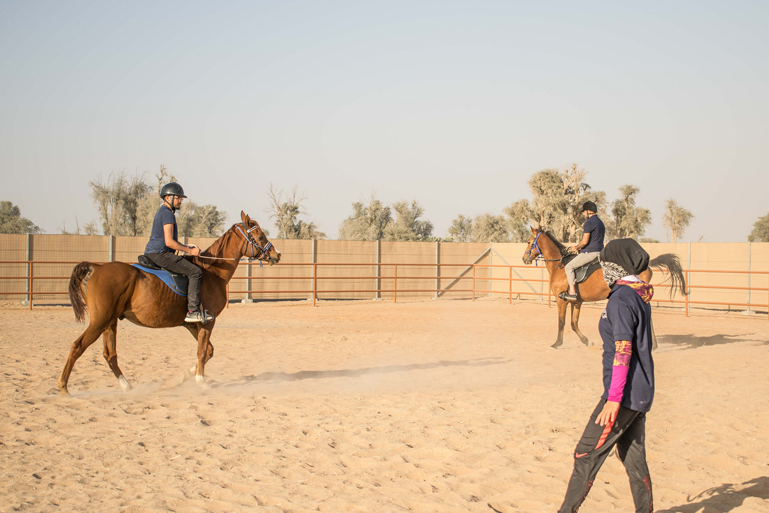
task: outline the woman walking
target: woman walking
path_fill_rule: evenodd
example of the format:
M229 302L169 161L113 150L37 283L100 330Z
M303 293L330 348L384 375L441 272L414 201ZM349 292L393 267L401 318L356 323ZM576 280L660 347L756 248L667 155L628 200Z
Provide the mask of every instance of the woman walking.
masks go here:
M599 323L599 331L603 341L603 375L604 393L594 410L575 451L574 468L560 513L576 513L585 499L600 468L613 447L617 446L617 453L628 474L636 512L653 512L652 485L646 460L645 443L645 427L646 413L651 409L654 393L654 369L652 355L651 309L649 304L653 294L652 286L640 280L637 275L647 269L649 260L649 254L633 239L620 239L609 242L599 255L605 279L611 290L606 308Z

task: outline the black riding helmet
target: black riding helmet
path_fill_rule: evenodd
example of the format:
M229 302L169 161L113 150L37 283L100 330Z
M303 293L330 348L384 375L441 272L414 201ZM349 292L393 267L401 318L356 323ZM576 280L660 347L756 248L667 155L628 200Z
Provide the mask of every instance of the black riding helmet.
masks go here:
M595 203L591 201L588 201L583 204L582 209L583 213L585 211L590 211L596 213L597 213L598 209Z
M170 195L174 196L178 196L183 198L187 198L181 185L175 182L170 182L162 187L160 193L160 197L163 198Z

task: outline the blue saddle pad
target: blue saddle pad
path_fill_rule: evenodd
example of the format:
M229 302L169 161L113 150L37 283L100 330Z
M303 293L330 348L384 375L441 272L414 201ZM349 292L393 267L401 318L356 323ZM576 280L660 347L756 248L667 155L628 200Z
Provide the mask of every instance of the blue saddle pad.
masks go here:
M162 280L172 291L181 296L187 296L188 286L188 277L184 275L172 273L163 269L159 270L157 269L153 269L137 264L133 264L133 266L143 271L156 276Z

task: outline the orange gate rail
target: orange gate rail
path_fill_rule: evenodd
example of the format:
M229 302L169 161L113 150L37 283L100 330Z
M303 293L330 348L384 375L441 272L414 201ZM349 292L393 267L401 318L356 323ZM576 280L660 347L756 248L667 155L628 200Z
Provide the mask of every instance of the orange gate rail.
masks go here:
M284 263L277 266L303 266L312 268L312 276L235 276L231 280L302 280L308 282L310 288L298 290L244 290L228 288L228 295L233 294L310 294L315 307L319 294L338 293L391 293L396 303L398 293L432 293L459 292L468 293L473 301L479 293L506 296L511 304L513 296L526 295L548 297L548 305L552 304L550 287L540 292L532 291L513 291L513 282L549 283L547 279L526 279L513 276L513 269L525 269L532 270L532 266L479 264L445 264L435 263L425 264L403 263ZM432 288L406 289L398 288L398 269L414 267L432 268L449 267L457 267L472 268L472 275L446 276L400 276L401 280L433 280L472 281L470 288ZM35 276L34 270L35 264L70 264L74 266L81 262L63 261L0 261L0 264L24 264L28 266L28 276L0 276L0 281L25 280L27 291L0 291L0 295L18 295L27 297L29 309L33 308L34 296L68 295L67 291L53 291L35 292L34 283L46 280L69 280L71 276ZM689 305L694 304L717 306L761 307L767 309L767 318L769 318L769 288L735 286L687 285L687 289L701 289L743 291L767 293L767 303L746 302L692 301L687 295L682 299L659 299L655 297L654 302L684 305L685 316L689 316ZM392 281L392 288L354 289L318 290L318 282L324 280L361 280ZM378 268L377 276L318 276L318 268L323 267L371 267ZM705 274L769 275L769 271L693 270L683 270L687 276L694 273ZM496 277L490 276L478 277L476 272L478 268L485 269L499 268L508 270L508 277ZM507 290L494 290L492 285L497 282L507 282ZM488 289L477 289L477 281L488 282L492 284ZM390 275L381 275L382 267L392 271ZM669 284L657 284L654 288L670 288ZM257 265L257 263L242 261L241 265Z

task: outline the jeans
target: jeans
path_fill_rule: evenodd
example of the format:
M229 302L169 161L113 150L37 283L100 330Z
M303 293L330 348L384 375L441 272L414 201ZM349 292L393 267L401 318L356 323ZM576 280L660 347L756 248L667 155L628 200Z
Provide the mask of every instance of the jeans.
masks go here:
M185 275L189 278L188 293L188 311L197 311L200 306L200 285L202 277L202 273L201 269L182 257L172 252L166 252L162 253L145 253L146 257L160 267L174 273Z

